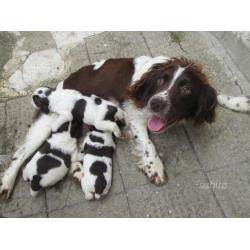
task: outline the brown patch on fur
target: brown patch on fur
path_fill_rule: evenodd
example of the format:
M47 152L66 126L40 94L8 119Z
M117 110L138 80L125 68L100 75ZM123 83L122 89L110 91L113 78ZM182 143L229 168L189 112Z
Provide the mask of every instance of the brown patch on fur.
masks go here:
M84 95L89 95L94 94L102 98L107 99L113 98L119 102L124 101L126 97L125 93L126 87L130 84L134 70L133 58L123 58L119 59L110 59L105 62L98 70L94 70L94 65L89 65L84 67L69 76L64 82L64 89L72 89L76 90L80 92Z

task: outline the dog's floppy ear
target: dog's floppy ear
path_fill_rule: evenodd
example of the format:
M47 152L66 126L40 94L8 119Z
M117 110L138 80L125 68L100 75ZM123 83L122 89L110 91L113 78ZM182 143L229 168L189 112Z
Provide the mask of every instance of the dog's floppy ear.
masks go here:
M33 98L34 103L37 107L38 108L44 113L47 114L49 113L49 100L46 98L42 98L37 95L34 95Z
M216 114L215 110L218 103L217 98L217 94L215 89L208 84L203 84L201 89L200 92L199 98L198 100L196 112L194 116L194 123L197 124L201 124L205 122L210 123L214 122L215 120Z

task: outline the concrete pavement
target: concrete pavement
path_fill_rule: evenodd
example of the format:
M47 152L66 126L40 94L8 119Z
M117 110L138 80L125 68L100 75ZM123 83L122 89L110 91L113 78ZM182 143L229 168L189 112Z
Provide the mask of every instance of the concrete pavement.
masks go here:
M237 113L218 107L218 115L216 123L199 127L194 127L190 124L180 125L170 129L162 135L151 135L165 166L169 179L166 185L157 187L147 181L144 175L137 171L135 164L138 159L133 153L134 149L134 143L132 139L118 142L118 146L114 158L114 172L112 188L108 196L99 201L84 201L80 186L71 179L67 178L55 186L44 191L36 198L31 198L29 192L29 185L19 177L12 197L8 202L0 204L0 217L250 217L250 115ZM213 86L220 92L233 95L250 94L250 86L246 68L240 65L226 46L226 37L231 35L217 33L199 32L136 32L66 33L46 32L7 33L1 32L0 37L0 157L0 171L4 170L8 165L11 155L16 147L22 141L31 121L33 110L30 104L29 93L37 86L43 84L53 85L84 65L110 57L132 57L142 55L186 56L203 64Z

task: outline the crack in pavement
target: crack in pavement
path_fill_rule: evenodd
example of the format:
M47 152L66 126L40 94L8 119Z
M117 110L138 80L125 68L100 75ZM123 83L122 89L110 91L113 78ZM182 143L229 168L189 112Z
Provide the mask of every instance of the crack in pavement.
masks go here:
M181 42L177 43L180 49L186 54L188 53L183 47L181 44Z
M48 208L47 201L47 196L46 189L44 189L44 193L45 203L45 207L46 211L45 211L47 219L49 216Z
M233 78L235 74L229 65L227 61L228 60L224 58L226 57L229 57L229 59L235 66L240 73L247 79L244 74L241 70L240 71L237 65L233 59L230 55L225 48L217 38L211 37L213 35L208 35L208 39L209 39L213 46L216 50L220 50L223 49L223 55L220 56L222 61L224 62L224 64L228 70L231 74L232 79ZM241 94L244 95L244 93L241 85L239 84L237 79L235 80L234 81L234 85L239 89ZM217 40L214 40L215 39Z
M242 95L244 94L242 88L236 79L234 82L235 87L236 85ZM231 77L234 77L234 72L233 71L225 60L224 61L224 62L227 68L230 72L231 73Z
M239 84L237 80L235 80L235 85L238 86L242 95L244 94L242 88Z
M130 217L132 217L132 213L130 204L129 203L127 190L126 190L122 174L121 175L121 170L119 162L119 157L117 153L116 155L116 159L115 161L118 167L120 178L121 176L121 180L124 192L128 206L128 209Z
M141 35L144 41L149 52L151 56L152 57L153 57L153 53L152 53L147 41L142 31L141 34Z
M219 209L222 214L222 216L226 218L227 217L224 210L223 209L217 197L213 188L212 188L210 180L206 171L203 169L202 164L195 149L194 145L191 139L185 126L183 124L182 127L189 143L191 148L198 163L209 185L209 188L214 199Z
M71 193L71 189L73 181L73 176L69 176L71 177L71 179L68 192L65 200L64 208L65 208L69 207L66 205L68 205L68 201L70 193Z

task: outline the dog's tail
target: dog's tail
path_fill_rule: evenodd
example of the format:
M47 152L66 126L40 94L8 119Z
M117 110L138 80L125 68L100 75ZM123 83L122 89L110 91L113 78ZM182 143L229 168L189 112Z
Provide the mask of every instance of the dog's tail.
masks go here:
M231 96L219 94L218 97L218 103L222 106L229 109L234 111L247 113L250 112L250 96Z

